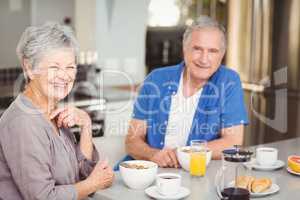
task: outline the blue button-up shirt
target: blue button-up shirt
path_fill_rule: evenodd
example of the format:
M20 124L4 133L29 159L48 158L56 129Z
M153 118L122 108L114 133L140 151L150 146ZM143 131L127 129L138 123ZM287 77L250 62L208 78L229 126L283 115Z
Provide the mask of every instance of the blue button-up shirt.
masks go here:
M247 112L244 103L243 92L239 75L234 71L223 65L221 65L204 86L195 113L189 135L186 145L189 145L191 140L196 139L203 139L209 141L220 138L220 129L242 124L248 124ZM154 70L148 75L140 89L139 94L134 105L133 118L147 121L147 142L151 147L161 149L164 147L165 136L171 104L172 95L175 95L177 92L181 75L185 66L183 62L174 66L161 68ZM132 159L129 155L124 160Z

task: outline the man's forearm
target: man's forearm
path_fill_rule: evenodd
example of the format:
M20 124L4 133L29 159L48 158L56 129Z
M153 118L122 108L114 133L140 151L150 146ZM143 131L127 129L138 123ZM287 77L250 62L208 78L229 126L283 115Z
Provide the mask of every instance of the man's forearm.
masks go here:
M136 159L150 160L157 151L158 153L159 149L151 148L146 142L146 137L147 123L146 121L133 119L134 120L131 120L130 124L126 138L125 143L126 150L129 155Z
M222 138L218 139L208 142L208 148L212 150L213 152L212 159L221 159L222 152L224 149L232 147L234 145L236 145L231 142L231 141L226 138Z
M210 148L213 152L212 158L215 159L220 159L222 154L222 151L227 148L233 147L235 145L241 145L243 144L244 130L244 126L242 125L237 125L239 126L228 127L230 128L225 128L222 130L221 131L221 138L208 142L208 148Z
M156 149L149 146L148 144L141 140L136 139L132 141L126 141L126 150L129 155L136 159L149 160L152 158L155 153L159 151L159 149Z

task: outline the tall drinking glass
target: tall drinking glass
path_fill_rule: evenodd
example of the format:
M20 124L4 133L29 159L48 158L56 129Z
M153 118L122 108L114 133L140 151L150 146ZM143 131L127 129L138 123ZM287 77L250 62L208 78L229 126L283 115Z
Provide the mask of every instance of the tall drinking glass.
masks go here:
M191 146L190 165L190 174L193 176L205 176L206 170L206 157L207 141L205 140L192 140L191 142Z

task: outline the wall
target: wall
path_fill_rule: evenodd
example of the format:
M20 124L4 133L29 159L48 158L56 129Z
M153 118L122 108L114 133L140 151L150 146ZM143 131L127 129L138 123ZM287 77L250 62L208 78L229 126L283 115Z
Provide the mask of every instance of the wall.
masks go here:
M12 1L8 0L0 0L0 45L0 68L11 68L19 66L19 63L15 51L18 42L21 35L27 26L32 25L40 24L49 21L57 21L62 23L65 16L71 17L74 21L74 0L16 0ZM14 5L20 5L20 7L15 10L11 10L12 2L18 2Z
M96 49L96 41L95 37L96 23L96 1L98 0L75 0L75 25L76 35L78 40L80 44L80 50L85 52L88 51L95 51Z
M20 11L10 11L9 6L10 0L0 0L0 7L0 68L15 67L19 65L15 52L16 46L21 34L27 26L41 24L47 21L55 21L62 22L66 16L71 17L82 51L97 51L99 56L98 65L103 69L116 70L122 73L125 72L125 76L120 74L110 76L106 74L104 81L106 85L112 85L129 84L128 79L136 83L141 82L144 78L146 73L145 60L145 41L149 0L91 0L87 1L79 0L18 0L22 4Z
M10 7L10 0L1 0L0 3L0 45L0 68L10 68L14 67L19 66L19 63L16 54L16 50L17 43L26 26L30 25L30 0L23 0L19 2L21 2L21 6L20 10L12 11Z
M131 79L134 82L140 82L144 79L146 70L145 63L145 44L148 10L149 0L96 0L96 48L98 52L99 58L98 62L99 66L105 69L121 71L125 72L129 77L126 77L119 74L118 75L105 73L104 78L104 84L109 85L129 84L127 78Z
M66 17L70 17L74 22L74 4L75 6L74 0L30 0L32 1L31 6L31 21L32 25L38 25L43 23L47 21L54 21L58 22L63 23L63 19Z

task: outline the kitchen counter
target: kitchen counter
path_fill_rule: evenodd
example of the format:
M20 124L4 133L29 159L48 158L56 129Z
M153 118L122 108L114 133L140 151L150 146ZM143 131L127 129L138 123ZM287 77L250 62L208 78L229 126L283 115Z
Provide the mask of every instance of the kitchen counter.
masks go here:
M184 171L181 169L177 169L159 168L159 172L173 172L181 174L182 178L182 185L190 189L192 193L185 199L192 200L197 200L201 199L210 200L218 200L215 187L215 176L217 171L221 166L221 161L212 160L207 169L207 174L203 177L191 177L188 172ZM293 175L287 172L285 168L279 170L273 171L252 171L252 175L260 177L260 176L267 177L271 178L273 182L280 186L280 190L278 193L264 197L258 199L262 200L267 200L271 199L274 200L293 199L297 198L300 194L300 176ZM143 200L150 200L151 198L147 196L143 190L132 190L125 186L121 179L119 172L117 172L113 186L107 189L96 192L92 199L99 199L116 200L120 199ZM274 147L279 149L279 159L280 159L286 162L289 155L295 154L299 154L300 150L300 138L295 138L265 145L266 146ZM252 147L253 149L256 147Z
M107 102L129 101L134 99L136 95L136 85L131 88L127 86L107 87L102 88L104 89L96 88L92 88L92 90L86 90L88 89L83 90L75 85L75 86L69 95L65 98L64 102L68 102L78 107L84 107L98 105L102 105ZM20 90L14 89L13 85L9 86L0 86L0 116L20 92Z

